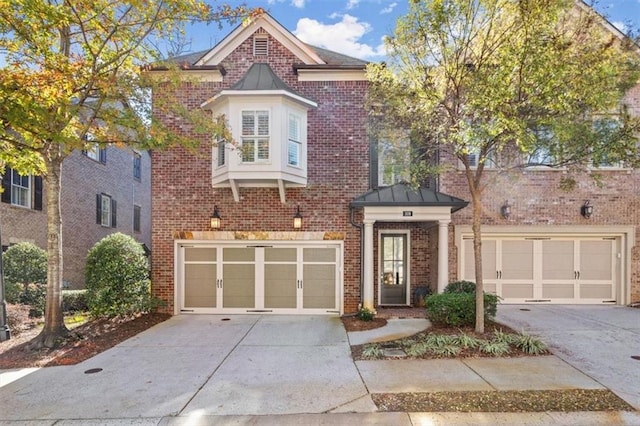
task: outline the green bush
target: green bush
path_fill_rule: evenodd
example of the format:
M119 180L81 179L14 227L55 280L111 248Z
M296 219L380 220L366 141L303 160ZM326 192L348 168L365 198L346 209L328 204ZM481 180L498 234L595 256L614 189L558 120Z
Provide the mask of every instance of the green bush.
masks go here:
M81 312L88 311L87 290L62 290L62 300L63 312Z
M85 278L89 311L96 317L116 317L148 312L158 305L156 299L152 298L150 292L150 281L148 275L148 262L141 245L131 237L120 233L114 233L104 238L93 246L88 252L85 273Z
M463 293L445 293L433 295L426 299L426 307L428 318L435 325L459 327L464 326L473 326L475 323L475 293ZM485 320L495 317L498 298L495 294L484 293L484 311Z
M362 308L358 311L357 316L357 318L363 321L371 321L373 320L375 316L375 312L367 308Z
M5 299L8 303L29 305L31 317L41 317L44 312L47 276L47 256L46 251L31 243L22 242L9 247L3 255L3 265L5 289Z
M462 281L457 281L449 283L444 289L444 293L475 293L476 287L475 283L470 281L460 280Z

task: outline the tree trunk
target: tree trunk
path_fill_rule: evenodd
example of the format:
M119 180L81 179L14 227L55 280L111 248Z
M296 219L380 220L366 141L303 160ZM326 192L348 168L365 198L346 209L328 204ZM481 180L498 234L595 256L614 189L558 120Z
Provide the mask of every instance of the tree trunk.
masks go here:
M484 333L484 292L482 268L482 243L481 224L482 212L481 195L478 190L474 188L471 191L473 206L472 229L473 233L474 259L476 290L476 297L475 304L476 308L475 329L475 333Z
M62 158L56 155L53 159L44 157L47 173L44 179L47 202L46 212L47 216L47 251L48 257L47 284L44 329L30 345L32 349L44 347L53 348L59 343L60 339L68 335L68 330L64 324L62 306L62 275L63 271L61 205L60 199L61 189L61 168Z

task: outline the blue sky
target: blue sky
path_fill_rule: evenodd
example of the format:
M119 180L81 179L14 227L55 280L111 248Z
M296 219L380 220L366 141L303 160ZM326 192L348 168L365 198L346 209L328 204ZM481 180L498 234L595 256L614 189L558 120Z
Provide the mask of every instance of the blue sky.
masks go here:
M279 22L305 42L352 56L368 60L381 60L384 55L382 44L383 36L392 32L396 19L407 12L407 0L246 0L247 6L264 8ZM613 23L624 31L630 25L635 28L640 28L640 0L599 0L595 9L606 17ZM196 51L208 49L217 43L230 31L229 27L220 31L216 25L192 27L189 32L191 42L190 51ZM230 0L229 4L236 3Z

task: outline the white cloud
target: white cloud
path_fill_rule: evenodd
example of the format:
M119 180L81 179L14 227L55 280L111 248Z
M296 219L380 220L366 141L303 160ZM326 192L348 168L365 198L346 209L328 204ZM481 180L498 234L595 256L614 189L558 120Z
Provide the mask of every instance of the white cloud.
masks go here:
M333 24L325 24L314 19L308 18L303 18L298 21L296 29L292 32L304 42L351 56L361 58L367 58L375 56L383 56L385 52L382 45L373 47L359 41L365 34L371 30L371 26L365 22L359 22L357 18L345 13L340 22Z
M348 0L346 7L348 11L349 10L355 7L359 4L360 0Z
M398 4L397 2L392 2L394 3L388 4L390 5L384 8L380 11L380 14L387 14L391 13Z
M291 5L297 8L304 8L305 4L305 0L292 0L291 3Z
M621 32L626 33L628 29L628 28L626 24L620 21L616 21L612 22L612 25L619 29Z

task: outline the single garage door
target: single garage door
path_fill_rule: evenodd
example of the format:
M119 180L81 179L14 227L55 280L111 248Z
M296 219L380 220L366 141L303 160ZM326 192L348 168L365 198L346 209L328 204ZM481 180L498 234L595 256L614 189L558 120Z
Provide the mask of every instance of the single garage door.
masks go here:
M485 290L499 295L504 303L517 303L542 302L564 304L587 304L616 303L616 290L620 267L620 258L617 254L618 240L614 237L589 238L585 237L494 237L488 236L482 241L483 279ZM475 281L473 242L471 238L464 238L463 243L462 270L464 280Z
M202 243L178 244L177 261L178 280L176 292L181 312L186 313L273 313L340 314L342 246L338 244L333 245L321 244L292 245L288 243L274 243L255 245Z

